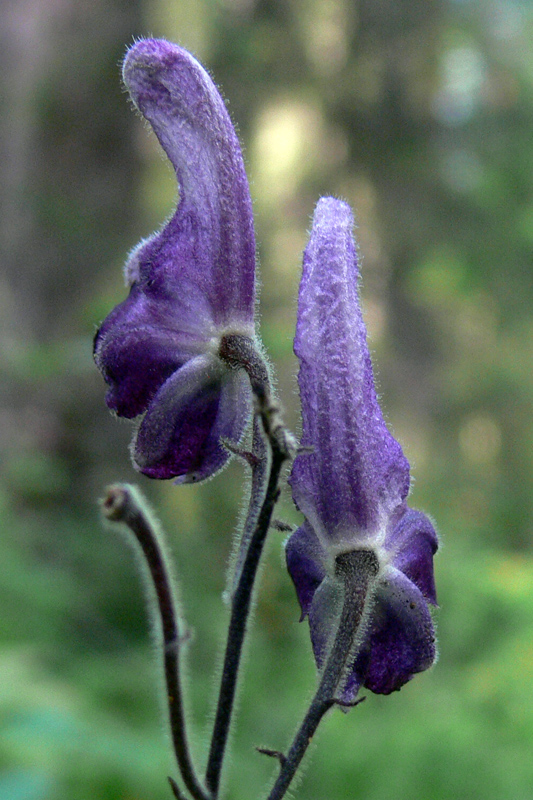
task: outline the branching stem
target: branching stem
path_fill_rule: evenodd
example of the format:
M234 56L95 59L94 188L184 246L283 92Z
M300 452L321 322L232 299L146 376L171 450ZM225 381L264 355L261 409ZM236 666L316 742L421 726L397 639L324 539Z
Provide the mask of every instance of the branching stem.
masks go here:
M279 480L282 467L287 455L271 442L272 452L267 489L254 532L250 540L239 579L232 598L230 620L218 701L212 738L206 773L206 783L213 797L218 795L221 773L234 703L238 674L246 628L250 610L255 579L274 507L279 495Z
M227 334L221 341L219 355L231 368L244 368L249 376L256 403L256 416L254 422L254 454L259 457L252 475L252 494L243 536L243 545L239 551L231 601L231 612L217 707L206 772L206 783L213 798L217 798L233 709L244 640L252 602L253 589L261 556L270 525L273 510L279 496L279 482L283 463L293 457L295 449L291 436L284 426L277 406L273 401L268 371L265 362L250 338L236 334Z
M181 776L186 787L195 800L215 800L218 794L223 763L232 715L243 645L252 602L253 589L262 552L280 490L279 485L283 463L295 457L296 447L292 437L283 424L278 407L273 399L267 365L253 340L239 334L229 334L222 338L219 355L232 368L244 368L249 376L256 403L253 450L249 463L252 469L252 492L240 550L237 557L236 575L232 589L230 620L217 707L205 778L207 789L202 785L196 774L187 741L180 673L180 652L182 640L171 583L156 525L135 489L126 485L110 486L102 504L104 515L111 521L122 523L132 532L142 551L156 597L163 636L164 666L172 740ZM174 797L184 800L181 790L173 779L169 778Z

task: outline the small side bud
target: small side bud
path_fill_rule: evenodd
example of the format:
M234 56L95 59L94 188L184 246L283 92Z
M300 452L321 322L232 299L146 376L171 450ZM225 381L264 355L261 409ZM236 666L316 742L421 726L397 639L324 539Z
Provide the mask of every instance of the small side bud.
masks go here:
M286 756L280 751L271 749L270 748L256 747L256 750L260 753L269 757L276 758L279 762L281 767L283 767L287 760Z

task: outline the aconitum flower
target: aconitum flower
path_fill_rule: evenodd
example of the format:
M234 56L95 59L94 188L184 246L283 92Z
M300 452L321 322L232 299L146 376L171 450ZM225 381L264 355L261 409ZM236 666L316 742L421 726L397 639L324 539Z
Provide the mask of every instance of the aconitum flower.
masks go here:
M294 499L306 520L289 539L286 548L287 564L302 608L302 618L308 616L314 653L319 668L324 663L336 634L344 588L335 571L335 557L354 550L370 551L379 568L367 598L356 649L340 687L339 700L351 703L362 685L377 693L388 694L431 665L436 657L434 630L427 603L436 604L432 559L438 544L434 529L427 516L406 506L410 482L409 465L400 446L388 430L378 403L357 289L358 270L351 211L345 203L332 198L322 198L316 208L310 240L304 256L299 299L295 351L300 363L299 380L303 419L302 450L295 460L290 480Z
M132 445L133 466L151 478L177 478L177 482L193 482L212 476L231 456L223 441L239 442L251 416L251 389L247 374L219 358L222 337L233 334L254 340L255 268L255 245L251 201L239 143L222 98L205 70L188 52L166 41L149 39L137 42L126 55L122 76L136 107L149 122L176 172L180 195L175 213L161 230L139 244L131 254L124 270L130 295L108 315L95 336L95 360L108 386L106 403L118 416L140 419Z

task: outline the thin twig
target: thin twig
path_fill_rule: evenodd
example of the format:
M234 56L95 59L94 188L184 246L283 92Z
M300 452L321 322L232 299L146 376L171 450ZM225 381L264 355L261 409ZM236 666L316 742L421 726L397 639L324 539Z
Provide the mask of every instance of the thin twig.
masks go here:
M163 637L163 658L172 741L180 773L185 785L195 800L210 800L210 796L197 777L188 745L180 672L180 651L183 638L178 627L178 617L170 577L156 524L137 490L132 486L122 484L109 486L102 502L102 510L107 519L113 522L122 523L132 532L142 551L145 563L148 568L152 587L155 592ZM174 793L179 790L176 783L170 780Z
M269 757L277 759L282 767L286 761L286 756L280 751L262 747L256 747L256 750L260 753Z

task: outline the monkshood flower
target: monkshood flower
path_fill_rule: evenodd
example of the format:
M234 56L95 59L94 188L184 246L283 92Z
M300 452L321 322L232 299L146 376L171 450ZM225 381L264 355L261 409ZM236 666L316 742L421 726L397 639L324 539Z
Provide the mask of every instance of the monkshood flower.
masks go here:
M436 604L432 559L439 542L429 518L405 505L410 483L409 466L400 446L388 430L378 403L357 288L358 270L351 211L345 203L332 198L322 198L316 208L310 240L304 256L299 299L295 351L300 363L299 380L303 419L302 450L294 462L290 481L294 499L305 518L304 524L289 538L286 549L287 562L304 617L308 616L315 659L319 667L324 664L336 634L345 588L338 567L347 553L362 550L373 571L361 621L338 693L340 702L352 703L362 685L377 693L388 694L434 663L436 655L434 629L427 603Z
M231 456L223 441L239 442L251 417L251 389L247 373L220 357L221 342L228 336L254 343L255 267L255 243L250 195L239 143L222 98L205 70L189 53L168 41L148 39L137 42L128 52L123 65L123 80L136 107L149 122L176 172L180 196L176 211L161 230L139 244L131 254L124 270L130 295L109 314L95 336L95 361L108 385L106 404L120 417L140 419L132 445L133 466L150 478L176 478L178 482L198 481L213 475Z

